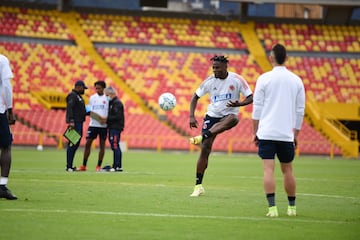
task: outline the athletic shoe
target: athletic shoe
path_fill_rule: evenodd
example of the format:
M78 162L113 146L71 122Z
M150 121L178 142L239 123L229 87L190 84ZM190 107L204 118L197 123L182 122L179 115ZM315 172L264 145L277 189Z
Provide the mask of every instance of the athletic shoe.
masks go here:
M124 170L121 168L117 167L115 168L111 168L110 171L113 172L121 172Z
M68 172L72 172L77 171L77 168L76 167L72 167L70 168L66 168L67 173Z
M96 166L96 171L99 172L101 171L101 166Z
M192 144L197 145L201 143L203 138L202 139L202 135L200 135L193 137L189 138L189 142Z
M108 164L103 167L101 169L102 172L107 172L111 170L111 166Z
M269 207L268 212L266 215L268 217L272 217L270 218L274 217L278 217L278 210L276 206L271 206L273 207Z
M15 195L14 196L11 192L5 185L1 185L0 188L0 198L4 198L8 200L16 200L18 199Z
M288 206L287 213L288 216L296 216L297 215L296 212L296 206Z
M195 185L193 193L189 196L193 197L197 197L201 195L205 194L205 191L202 185L203 184L198 184L196 185Z
M86 171L87 170L86 166L82 165L76 170L79 171Z

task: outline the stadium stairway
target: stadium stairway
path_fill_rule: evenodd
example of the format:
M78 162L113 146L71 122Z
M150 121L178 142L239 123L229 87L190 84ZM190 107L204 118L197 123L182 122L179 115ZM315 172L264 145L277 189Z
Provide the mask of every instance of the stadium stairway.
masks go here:
M109 66L99 54L94 47L93 43L91 41L87 36L79 24L76 20L76 13L58 13L63 20L71 31L76 34L74 35L76 43L83 48L86 52L94 61L107 75L109 77L125 92L129 94L133 100L135 102L146 112L147 112L155 117L153 112L149 110L144 101L140 98L141 97L132 90L126 83L119 78L119 77Z
M143 111L152 116L153 118L158 119L159 115L149 107L146 103L126 82L122 80L104 60L96 50L92 42L88 37L81 27L76 19L76 13L57 13L66 24L73 34L76 42L80 46L81 46L94 61L105 73L109 77L117 84L117 86L123 90L123 92L129 94L133 101L137 103ZM160 121L181 135L185 135L183 131L164 119L163 121Z
M5 21L5 27L2 33L9 35L18 35L23 37L40 38L61 39L66 41L74 39L76 40L79 46L76 47L80 48L87 49L85 55L90 56L96 64L103 71L106 66L103 61L99 60L98 54L94 48L94 43L97 41L93 39L90 40L85 38L76 39L74 36L79 37L79 31L85 31L76 27L72 28L73 21L77 22L79 18L77 13L65 14L60 17L56 11L50 11L52 12L44 11L18 10L11 14L10 18L7 14L2 15L8 19L13 19L10 21ZM174 24L170 24L166 23L165 19L157 17L153 19L147 19L134 17L130 17L131 19L136 21L136 26L132 26L133 24L131 22L131 30L133 31L120 30L116 33L125 33L129 32L135 35L130 39L136 43L141 44L141 42L137 42L138 39L140 41L139 37L144 36L148 37L147 32L145 32L149 30L150 35L156 38L154 42L152 38L150 44L157 45L166 45L166 39L164 39L165 34L158 34L159 29L166 28L166 32L170 33L175 32L174 36L174 40L179 40L179 43L175 45L182 45L188 47L195 47L195 48L199 46L203 47L208 45L201 45L205 43L209 45L213 37L209 37L210 41L205 41L202 39L203 35L208 31L207 22L202 23L200 22L183 23L182 21L174 20L176 22ZM217 36L221 36L216 41L218 45L214 42L210 44L215 46L214 50L223 51L234 47L238 50L242 50L248 48L245 46L253 46L252 40L248 40L246 45L241 42L241 38L238 33L234 34L233 29L233 25L229 25L224 30L221 25L224 23L215 23L210 29L212 33L209 36L216 34ZM131 113L129 120L140 123L148 121L152 117L148 117L149 113L152 115L157 113L149 111L149 107L145 102L145 113L142 109L134 108L127 114ZM203 69L199 67L201 65L206 65L206 63L197 61L189 61L184 63L184 68L187 69L193 68L197 70L192 70L197 76L201 76L201 78L207 73L208 69ZM143 132L127 132L127 129L125 134L132 135L129 139L134 139L128 141L133 141L134 146L141 148L141 144L137 143L141 140L141 135L143 135ZM242 126L240 125L239 132L242 131L243 126L246 129L243 136L247 136L249 134L246 134L250 128L251 124L249 124L249 113L252 112L248 110L244 112L246 116ZM230 138L235 137L230 135L224 135L224 140L219 137L218 141L219 143L217 147L218 151L224 151L228 147L226 138ZM259 44L255 49L251 50L251 58L253 58L253 55L259 56L262 54L263 59L267 59L266 58L265 54L256 51L265 51L261 47L260 40L258 40ZM188 149L188 144L183 142L184 138L178 139L174 135L174 139L170 140L168 145L177 145L172 142L178 142L178 145L184 147L184 149ZM249 69L249 66L245 65L245 66L240 62L235 65L242 66L246 70L253 74L250 78L256 79L257 74L262 71L254 71L253 69ZM111 29L106 27L114 27L117 29L118 24L111 19L111 21L102 21L104 24L102 29ZM22 102L16 103L26 109L32 109L34 107L30 101ZM223 44L230 41L224 41L225 37L229 38L237 37L232 43L241 43L240 47L235 46L235 44L229 45ZM150 131L146 134L148 139L147 140L153 148L154 144L154 139L148 136L155 136L155 134ZM243 144L242 145L240 140L236 145L240 145L239 148L246 146L244 150L249 149L253 151L254 145ZM124 99L134 99L134 96L138 95L138 96L142 101L144 96L137 94L133 96L125 92ZM17 100L26 99L25 92L16 92ZM46 51L52 50L44 46L37 46L37 50L39 50L41 54L45 48ZM243 38L255 37L254 36L252 31L252 36L248 37L245 32L247 32L246 27L242 28L237 28L244 31ZM85 71L82 66L78 69L81 73L83 71L87 72L88 70L92 73L94 69L90 69L87 65ZM13 87L21 89L25 87L30 82L23 82L23 84L17 85ZM205 32L200 34L193 26L193 24L201 24L197 26ZM27 22L32 23L38 27L35 29L28 29L27 26L32 24L27 24ZM135 114L139 112L142 112L138 115L145 115L138 118L132 118L134 113ZM183 115L178 115L174 118L173 122L179 122L179 118ZM50 65L55 66L45 54L43 54ZM105 72L107 73L104 75L111 77L113 73L118 72L113 70L112 69L112 73ZM29 73L27 72L16 71L20 73L25 76ZM34 60L42 59L42 57L34 56ZM182 65L184 62L179 60L176 64ZM182 134L192 134L192 132L186 131ZM126 87L126 83L123 83L122 88L128 89ZM26 131L30 129L25 128L18 130L22 131ZM86 30L90 32L92 24L87 24L91 27ZM316 131L309 127L306 129L314 131L310 135ZM314 149L314 153L321 153L318 150ZM200 56L200 59L209 59L206 57ZM40 86L42 82L37 82L36 86ZM109 32L105 33L102 39L106 37ZM151 119L155 121L159 121L156 117ZM55 50L61 52L63 51L61 48ZM327 153L325 148L324 152L321 152L323 155ZM66 78L67 83L73 82ZM49 126L43 125L44 128L48 129ZM264 65L257 59L258 64ZM94 30L93 36L96 36L96 32ZM28 65L27 69L31 69L32 67ZM151 91L156 91L156 89L148 89ZM156 58L153 58L152 61L156 62ZM135 124L133 127L136 128L139 126ZM185 89L179 89L181 93ZM186 96L183 94L180 99ZM85 19L86 24L89 19ZM26 67L21 66L21 70ZM121 81L122 81L121 77L117 76ZM146 27L150 24L151 28ZM44 79L50 76L46 75ZM220 34L224 33L224 37ZM74 49L70 49L71 53ZM37 80L41 81L41 77ZM48 115L52 115L51 111ZM163 139L167 138L163 135ZM64 24L65 21L69 24ZM140 33L135 31L140 30ZM58 61L55 56L54 59ZM60 73L58 70L54 71ZM186 124L186 117L184 121ZM28 16L29 12L31 16ZM115 16L109 16L116 18ZM104 58L104 56L100 57L100 58ZM198 62L199 65L195 65ZM155 69L157 66L155 63ZM185 74L182 71L181 74ZM128 86L130 90L132 88ZM157 125L163 125L162 123ZM174 131L172 134L176 134ZM137 138L139 140L133 140ZM249 140L249 144L252 142ZM193 79L192 75L190 78ZM168 114L166 117L169 118ZM191 36L189 39L189 34ZM168 77L164 77L168 79ZM193 84L194 86L197 84ZM179 86L175 86L178 88ZM187 89L185 92L187 93ZM170 116L173 114L169 114ZM143 116L147 115L147 117ZM313 141L317 141L316 139Z
M66 24L69 29L74 33L74 37L77 44L83 48L86 52L94 61L107 75L109 77L122 89L129 94L130 94L133 101L137 103L145 111L150 112L145 105L143 100L135 93L133 91L125 82L120 79L118 75L114 73L114 72L97 52L92 43L83 30L76 20L76 13L59 13L58 14Z
M308 94L306 104L306 120L312 124L316 129L328 138L331 142L336 143L338 147L342 150L343 157L347 157L358 158L359 154L359 144L356 131L352 131L348 129L339 121L334 117L330 117L326 110L327 109L321 109L311 94Z
M314 98L308 97L306 105L306 116L305 120L312 125L332 142L337 144L342 151L342 155L345 157L349 157L358 158L359 154L359 144L356 131L351 131L345 127L342 123L334 118L331 119L319 114L326 112L325 110L319 111ZM271 66L269 62L262 46L261 45L259 36L256 32L256 26L254 22L243 24L239 24L239 28L245 42L249 48L249 52L255 57L255 59L264 72L270 70ZM279 39L273 40L272 44L279 42L281 43L282 37L289 35L285 33L286 28L279 28L283 30L283 34L279 36ZM347 36L335 40L339 40L350 39L350 41L346 41L347 45L350 46L355 45L350 43L353 36L351 32L351 37ZM341 49L332 47L324 50L335 51L340 51ZM270 51L272 45L269 45L269 41L267 40L265 48ZM325 35L324 39L329 40L333 40ZM352 46L344 49L349 49L353 50ZM316 50L320 50L320 48L313 48Z
M272 67L268 60L267 61L267 56L265 52L255 31L255 23L253 22L247 22L249 23L239 24L238 28L245 42L248 47L250 54L254 56L255 60L261 68L263 72L269 71Z

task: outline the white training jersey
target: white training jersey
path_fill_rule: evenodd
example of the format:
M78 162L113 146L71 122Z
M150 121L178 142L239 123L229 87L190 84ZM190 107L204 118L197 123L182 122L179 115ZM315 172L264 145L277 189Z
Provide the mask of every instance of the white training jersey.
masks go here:
M4 55L0 54L0 113L4 113L8 108L12 108L13 102L13 95L12 90L11 79L13 78L13 74L11 70L9 60Z
M103 117L107 117L108 115L109 102L105 94L104 94L101 96L96 93L92 95L89 100L89 107L91 112L94 112ZM90 117L90 122L89 126L93 127L97 127L106 128L107 126L107 124L102 124L94 118Z
M242 94L245 98L252 94L252 92L248 84L243 77L237 74L229 71L226 79L221 79L217 78L213 75L206 79L199 87L195 92L198 97L201 97L208 93L210 97L210 103L206 114L212 117L220 118L230 114L235 114L236 116L239 112L239 107L227 107L226 104L230 101L240 101L240 94Z
M294 129L300 130L303 120L305 105L305 93L304 86L301 79L296 75L290 71L284 66L276 66L272 70L261 75L257 80L254 93L252 118L255 120L259 120L258 130L256 134L259 139L264 140L270 140L292 142L294 139Z

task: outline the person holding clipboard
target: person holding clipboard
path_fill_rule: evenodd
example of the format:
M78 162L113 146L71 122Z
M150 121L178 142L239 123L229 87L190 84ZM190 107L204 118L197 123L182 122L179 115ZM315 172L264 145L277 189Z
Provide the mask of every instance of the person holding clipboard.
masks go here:
M67 95L66 100L66 122L68 126L67 130L65 131L64 135L69 141L67 145L66 154L66 171L71 172L78 170L73 166L73 162L75 154L80 144L81 139L83 134L83 124L86 118L86 110L84 101L82 97L86 89L88 89L83 80L78 80L75 84L74 89Z

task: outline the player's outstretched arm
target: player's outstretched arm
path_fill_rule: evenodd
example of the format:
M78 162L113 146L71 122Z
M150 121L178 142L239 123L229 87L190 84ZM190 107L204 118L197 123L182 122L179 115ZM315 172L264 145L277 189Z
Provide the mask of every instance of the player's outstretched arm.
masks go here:
M244 99L245 100L238 102L240 101L229 101L226 106L229 107L236 107L245 106L252 103L253 101L253 96L252 94L248 96Z

